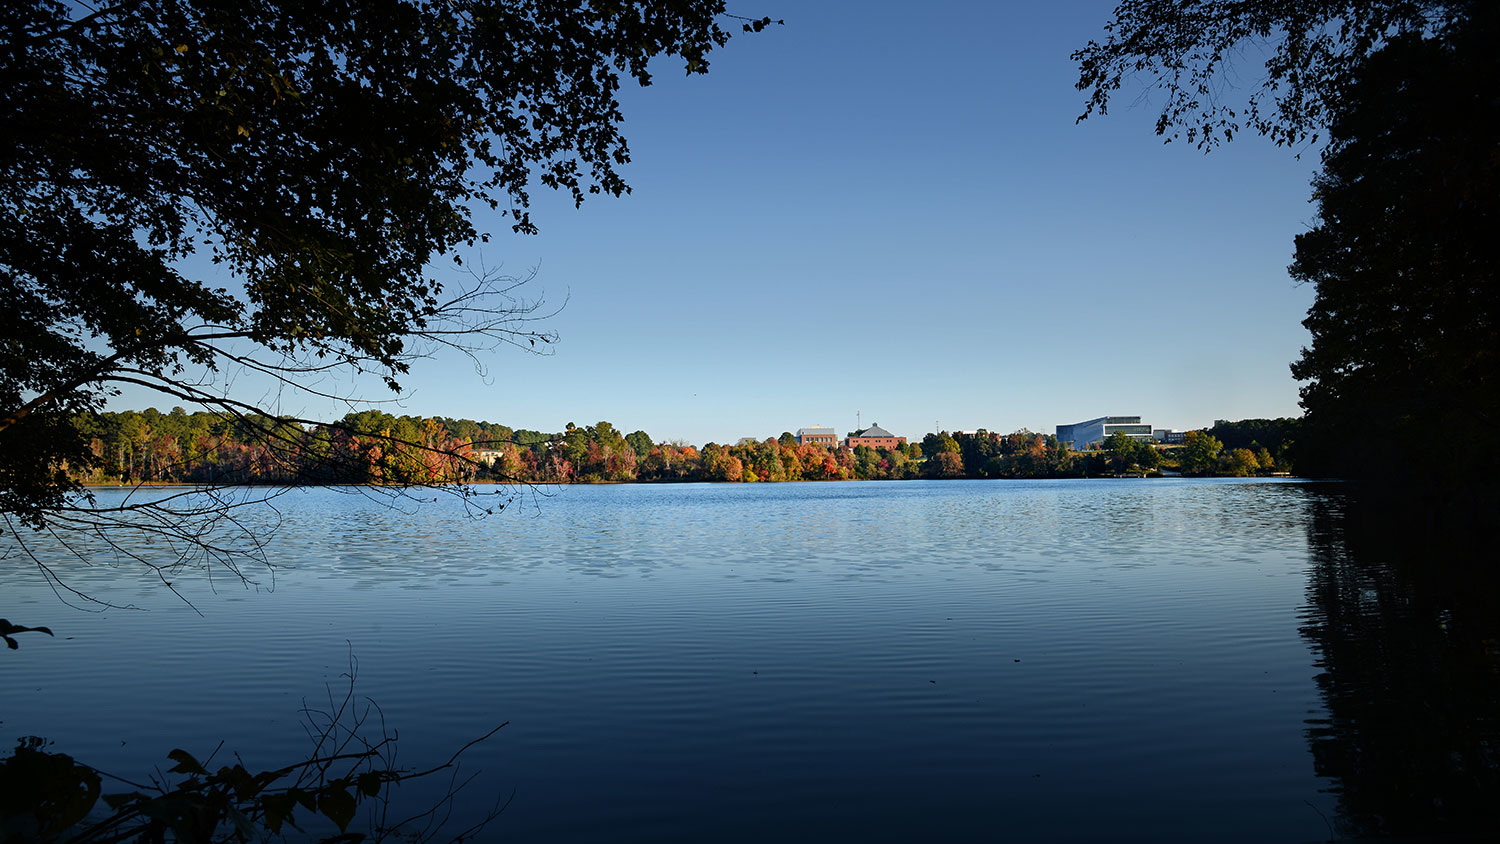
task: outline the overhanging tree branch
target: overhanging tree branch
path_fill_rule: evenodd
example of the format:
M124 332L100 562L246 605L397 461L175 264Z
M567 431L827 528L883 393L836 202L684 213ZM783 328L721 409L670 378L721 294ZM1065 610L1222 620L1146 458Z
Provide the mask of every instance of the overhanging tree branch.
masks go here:
M373 372L396 394L414 359L438 350L456 350L482 369L482 356L505 346L545 350L557 337L536 322L549 315L512 280L481 271L450 292L431 268L487 241L488 231L473 209L508 209L502 221L519 233L537 229L527 210L533 179L575 198L629 191L619 169L629 160L617 90L628 79L647 86L661 60L674 59L690 74L706 73L709 54L729 41L723 0L562 5L546 0L382 0L349 4L306 4L269 0L132 0L88 6L22 0L0 10L0 30L18 34L0 57L0 127L0 332L0 507L10 531L50 529L106 534L134 518L152 536L183 515L165 505L99 510L77 480L105 464L81 429L123 385L139 386L216 413L259 439L243 480L280 484L330 481L352 467L336 450L358 442L383 451L373 482L396 485L461 482L473 458L460 446L281 417L273 406L228 396L231 374L249 372L310 397L366 405L364 397L331 389L326 378ZM225 288L189 271L193 258L212 260L235 281ZM770 21L733 19L743 30L760 32ZM180 455L152 455L156 474ZM203 534L189 526L176 536L188 544Z

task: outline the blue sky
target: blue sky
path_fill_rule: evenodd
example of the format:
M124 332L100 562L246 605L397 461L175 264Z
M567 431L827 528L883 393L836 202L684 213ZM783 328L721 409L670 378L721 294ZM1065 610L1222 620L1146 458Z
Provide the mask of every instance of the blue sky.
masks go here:
M546 324L562 338L550 357L498 351L482 379L466 361L444 356L421 362L406 380L411 393L390 412L476 418L547 431L607 419L622 429L696 443L770 436L816 423L852 431L857 416L912 438L934 429L1040 430L1105 414L1140 414L1157 427L1193 428L1224 418L1297 415L1297 386L1287 368L1309 338L1300 324L1313 295L1286 275L1294 239L1313 219L1308 199L1317 150L1288 151L1250 134L1207 155L1180 143L1164 145L1152 132L1159 92L1122 90L1110 115L1074 125L1084 100L1069 53L1100 34L1113 3L1112 2L735 3L734 12L784 18L787 25L730 41L705 76L683 77L674 65L661 64L654 86L624 91L632 196L592 200L576 211L562 196L536 195L537 237L511 236L503 220L479 221L497 235L476 259L519 274L536 267L532 291L566 307ZM305 402L285 409L327 416L333 410ZM1241 81L1259 78L1252 61Z

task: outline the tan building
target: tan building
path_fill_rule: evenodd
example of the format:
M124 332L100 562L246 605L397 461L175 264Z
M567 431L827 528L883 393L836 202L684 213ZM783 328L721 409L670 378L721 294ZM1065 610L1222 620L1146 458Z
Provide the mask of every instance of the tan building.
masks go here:
M798 444L814 443L830 447L837 447L838 439L835 429L815 426L799 429L796 436Z
M857 432L846 439L845 444L851 450L856 447L862 445L874 448L881 448L892 449L905 444L907 439L903 437L897 436L873 423L870 427Z

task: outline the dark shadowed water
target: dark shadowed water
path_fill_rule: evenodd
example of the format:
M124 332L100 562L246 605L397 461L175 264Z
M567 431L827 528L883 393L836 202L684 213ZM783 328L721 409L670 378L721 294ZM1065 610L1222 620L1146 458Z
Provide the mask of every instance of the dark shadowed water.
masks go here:
M351 649L358 662L358 692L378 702L408 764L428 765L504 720L510 725L470 752L467 770L483 770L459 809L480 812L499 794L514 798L488 834L511 841L960 840L1316 841L1379 828L1350 796L1382 801L1350 736L1382 715L1380 687L1343 694L1330 659L1362 647L1385 651L1343 622L1369 585L1326 524L1341 507L1339 486L1226 479L569 487L487 519L469 520L452 500L393 506L345 491L309 490L282 497L270 556L280 569L256 588L185 572L173 579L203 614L200 618L135 569L57 563L73 587L147 609L89 614L64 608L34 570L13 554L0 571L0 610L18 623L50 624L59 638L30 637L0 659L0 742L31 734L111 772L141 775L178 745L205 756L221 739L253 766L276 767L306 750L298 705L340 687ZM1493 653L1463 670L1477 711L1449 716L1477 733L1429 755L1477 754L1460 781L1493 764ZM1417 661L1438 659L1448 634L1433 630ZM1380 624L1367 637L1409 635Z

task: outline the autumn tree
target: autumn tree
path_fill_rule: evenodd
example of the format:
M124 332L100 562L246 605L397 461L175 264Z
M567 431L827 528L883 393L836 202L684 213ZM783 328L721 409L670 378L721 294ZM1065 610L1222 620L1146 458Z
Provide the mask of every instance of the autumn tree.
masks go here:
M963 478L965 469L962 458L957 451L940 451L927 459L923 466L923 473L925 477L946 479Z
M1268 473L1274 471L1278 468L1276 462L1270 452L1267 448L1262 447L1254 451L1255 460L1260 471Z
M882 470L887 478L894 480L900 480L914 477L916 472L916 464L910 457L904 448L899 447L887 451L881 460L885 465Z
M1232 477L1246 477L1254 474L1260 467L1255 455L1251 450L1243 448L1226 450L1221 457L1220 466L1221 473Z
M668 56L690 75L707 71L709 54L729 39L723 0L562 4L544 0L349 0L313 4L268 0L112 0L95 5L21 0L1 6L0 205L0 511L10 528L97 528L126 516L94 509L69 469L97 467L102 460L73 420L96 412L122 387L144 388L175 402L224 413L256 427L269 451L294 454L302 443L283 428L318 421L285 419L224 389L228 373L251 373L319 399L330 374L372 373L397 392L413 358L445 347L478 357L498 347L545 348L554 338L533 321L543 314L519 282L476 269L466 276L449 272L497 226L535 232L528 202L538 184L581 202L590 195L627 193L622 167L629 159L618 92L626 80L646 86ZM182 539L199 536L187 513L165 507L149 516L154 530L179 526ZM211 261L234 278L220 287L203 270ZM150 455L151 469L176 455Z

